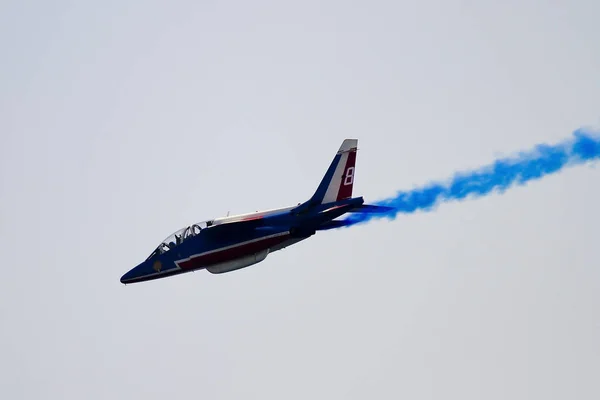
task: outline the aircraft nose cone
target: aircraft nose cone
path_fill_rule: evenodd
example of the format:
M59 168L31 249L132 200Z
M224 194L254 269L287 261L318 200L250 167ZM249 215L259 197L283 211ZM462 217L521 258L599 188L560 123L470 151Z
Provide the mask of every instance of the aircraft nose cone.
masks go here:
M155 278L158 271L154 266L154 263L150 261L145 261L130 270L121 277L120 282L124 284L127 284L140 282Z
M140 264L130 270L121 277L120 282L124 284L131 283L135 282L135 281L143 275L142 264Z
M128 283L133 277L133 270L130 271L126 273L120 278L120 282L124 284Z

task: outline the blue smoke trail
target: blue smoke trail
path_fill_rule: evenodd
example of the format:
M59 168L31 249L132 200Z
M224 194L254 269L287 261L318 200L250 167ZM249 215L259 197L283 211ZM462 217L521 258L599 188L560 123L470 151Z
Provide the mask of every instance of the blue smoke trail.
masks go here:
M441 202L464 199L470 195L476 198L487 195L495 191L502 193L514 184L522 185L550 174L558 172L565 167L580 164L600 158L600 138L590 132L579 129L573 133L573 138L554 145L542 144L535 146L533 150L520 153L516 156L497 160L492 164L471 172L462 172L457 174L447 183L432 183L420 188L408 191L399 191L396 196L379 201L374 205L392 207L392 211L381 214L352 214L344 219L340 220L341 226L350 226L367 222L375 218L384 218L393 219L400 213L413 213L420 210L430 211Z

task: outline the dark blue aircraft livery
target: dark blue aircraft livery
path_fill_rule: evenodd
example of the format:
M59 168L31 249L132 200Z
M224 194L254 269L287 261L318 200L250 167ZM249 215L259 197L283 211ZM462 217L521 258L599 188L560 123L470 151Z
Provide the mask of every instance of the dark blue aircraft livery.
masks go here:
M365 205L362 197L352 197L358 140L354 139L345 139L342 144L313 196L307 201L296 206L282 208L241 215L219 218L193 224L176 232L163 241L150 255L146 260L122 276L121 282L125 284L146 281L201 269L205 269L214 274L229 272L252 265L264 260L271 253L307 239L318 231L335 227L341 222L334 219L346 213L353 212L386 212L390 210L386 207Z

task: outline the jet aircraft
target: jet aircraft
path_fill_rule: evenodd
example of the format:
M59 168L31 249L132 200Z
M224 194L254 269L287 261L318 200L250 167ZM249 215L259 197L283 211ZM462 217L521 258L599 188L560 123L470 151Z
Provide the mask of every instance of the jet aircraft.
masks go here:
M345 139L340 147L313 196L305 202L293 206L233 216L222 217L196 223L179 230L163 240L147 259L123 275L120 280L122 284L127 284L157 279L202 269L214 274L226 273L250 266L265 260L269 254L295 244L312 236L318 231L334 228L343 225L342 221L335 219L347 213L387 213L391 208L364 204L363 197L352 197L358 139Z

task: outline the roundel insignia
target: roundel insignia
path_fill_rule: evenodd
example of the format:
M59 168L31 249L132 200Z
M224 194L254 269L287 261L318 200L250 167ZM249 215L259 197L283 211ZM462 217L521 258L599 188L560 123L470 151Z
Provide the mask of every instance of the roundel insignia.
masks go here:
M156 260L153 265L153 269L157 272L160 272L162 267L162 265L160 261L158 260Z

